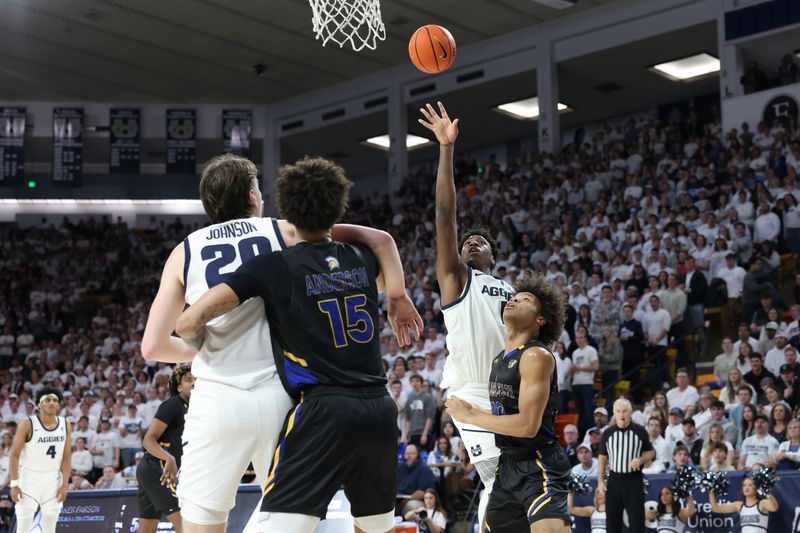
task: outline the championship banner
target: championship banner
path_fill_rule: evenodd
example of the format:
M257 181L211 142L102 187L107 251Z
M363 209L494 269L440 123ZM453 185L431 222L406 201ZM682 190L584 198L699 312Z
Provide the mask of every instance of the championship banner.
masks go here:
M80 186L82 175L83 145L82 130L83 126L84 112L82 108L54 108L53 115L53 161L52 180L55 184Z
M110 158L109 169L111 174L138 174L140 169L140 157L141 141L140 137L141 127L141 114L139 109L131 109L119 108L110 110L109 116L110 134Z
M224 152L238 155L250 158L251 154L252 111L248 110L223 110L222 121Z
M196 110L167 110L166 114L167 138L167 155L166 170L168 174L195 174L196 170Z
M779 503L779 511L769 515L768 533L800 533L800 479L800 471L782 471L777 472L776 481L773 493ZM697 512L688 522L684 533L728 533L741 531L739 514L720 514L712 513L707 493L695 489L692 494L696 502ZM646 507L655 506L658 499L658 493L664 486L670 486L675 479L674 475L647 475L648 485L646 499ZM720 498L720 502L742 501L741 488L744 473L737 471L725 473L731 485L725 498ZM574 505L577 507L593 505L594 493L596 489L596 477L590 481L593 491L589 494L575 497ZM576 518L574 520L573 530L577 533L591 533L589 518ZM623 517L627 526L627 516ZM656 531L648 527L647 531ZM648 523L647 526L655 526Z
M15 184L24 178L24 145L26 121L26 107L1 107L0 112L0 184Z

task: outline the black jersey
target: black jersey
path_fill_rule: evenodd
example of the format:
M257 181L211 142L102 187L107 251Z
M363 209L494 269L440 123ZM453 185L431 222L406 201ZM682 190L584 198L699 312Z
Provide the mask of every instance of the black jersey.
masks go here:
M318 244L303 242L289 249L257 257L243 264L226 282L236 293L241 301L258 296L263 298L272 336L277 369L288 392L296 396L305 386L326 385L351 387L385 385L386 381L382 364L379 337L379 312L376 279L378 272L376 260L370 250L364 246L333 242Z
M182 454L182 435L184 427L184 417L189 405L179 396L173 396L160 404L154 418L161 421L167 426L162 435L158 438L158 442L161 447L176 459L177 466L180 467Z
M540 341L531 341L507 353L502 351L493 359L489 383L489 394L493 416L499 416L519 413L519 399L520 383L519 362L524 352L531 347L540 347L552 354ZM502 452L517 456L535 456L535 452L542 449L558 440L555 430L555 419L558 413L558 400L557 373L554 368L551 380L550 392L543 415L539 432L533 438L513 437L499 434L495 435L496 443Z

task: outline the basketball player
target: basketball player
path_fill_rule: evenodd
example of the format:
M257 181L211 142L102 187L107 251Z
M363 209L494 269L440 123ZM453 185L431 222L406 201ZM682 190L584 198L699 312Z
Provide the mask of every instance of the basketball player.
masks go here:
M457 234L457 214L453 167L453 146L458 135L458 119L451 121L443 105L439 102L439 115L430 104L420 110L425 118L418 121L434 133L440 144L440 155L436 186L436 244L437 248L436 271L441 294L441 306L448 333L447 340L448 355L443 372L442 389L449 388L448 395L456 395L485 409L490 409L487 386L492 356L503 348L506 331L502 321L503 307L513 294L513 289L504 281L494 278L491 274L497 252L497 246L487 230L469 229L459 242ZM479 503L479 523L483 523L486 507L492 490L500 452L491 433L454 417L454 421L464 442L471 461L475 466L485 487Z
M139 533L156 533L161 515L166 515L168 520L173 523L175 533L183 532L178 499L175 491L182 453L182 435L184 427L184 417L187 410L194 382L194 378L188 366L181 365L175 367L169 382L170 398L160 405L143 439L145 453L136 471L138 486L139 522Z
M501 452L497 476L486 514L486 530L506 533L537 532L569 532L571 523L567 503L570 462L555 432L555 420L558 413L558 392L555 356L546 348L559 339L566 317L565 302L556 286L549 284L542 275L519 281L515 286L516 294L505 306L503 317L508 330L505 346L492 362L489 389L491 412L453 395L448 398L445 406L454 418L493 432Z
M36 396L39 413L20 422L12 443L9 465L10 493L13 500L16 504L17 532L30 532L37 510L41 510L41 529L43 533L54 533L59 515L65 499L71 471L71 429L65 418L58 415L63 399L61 391L51 387L43 387L37 392Z
M351 505L357 531L376 533L392 531L396 489L397 440L396 407L386 389L378 331L378 292L384 278L371 252L365 247L332 241L330 227L346 212L350 182L339 167L327 160L306 158L282 168L276 183L278 211L296 227L300 243L282 252L258 257L244 264L225 283L216 286L179 317L176 331L185 339L202 339L204 326L210 320L260 296L282 356L277 358L278 368L287 391L300 400L287 417L265 488L259 527L263 533L299 533L312 532L326 513L329 502L341 485ZM401 327L412 326L418 339L422 324L420 319L402 323ZM401 298L403 293L388 293L389 298Z
M149 315L142 346L143 356L149 360L177 363L192 360L192 373L197 379L185 420L183 455L178 494L184 531L188 533L223 533L242 476L252 461L259 482L264 481L283 421L292 404L276 373L269 328L258 299L252 300L209 324L206 342L199 352L172 335L178 317L187 303L193 304L209 289L224 282L245 260L293 245L297 240L295 228L288 222L262 217L262 201L255 164L245 158L227 154L211 160L202 173L200 184L201 201L212 225L192 233L173 250L164 267L160 286ZM393 239L385 232L347 225L335 228L337 238L344 241L357 240L371 246L393 292L405 294L402 265ZM389 300L389 322L396 326L396 317L403 322L413 306L407 298ZM401 345L409 344L408 332L397 330Z

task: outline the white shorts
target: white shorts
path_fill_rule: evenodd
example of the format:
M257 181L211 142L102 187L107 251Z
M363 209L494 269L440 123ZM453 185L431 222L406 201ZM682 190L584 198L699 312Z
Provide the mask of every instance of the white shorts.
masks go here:
M16 504L17 508L29 511L32 515L40 506L43 512L47 511L52 512L60 512L64 502L58 502L57 497L57 491L61 484L61 475L60 471L50 472L40 472L27 470L23 467L20 472L20 477L19 479L22 498L20 502Z
M488 460L500 456L501 452L495 443L495 434L485 429L453 419L470 458L471 463ZM456 396L463 400L474 404L485 410L490 410L490 405L487 385L467 384L455 389L448 389L448 396Z
M226 512L233 508L239 483L250 462L254 465L257 480L261 485L266 479L279 434L286 416L293 403L277 377L254 389L245 390L209 381L197 380L191 397L183 434L183 454L177 490L178 498L207 509Z

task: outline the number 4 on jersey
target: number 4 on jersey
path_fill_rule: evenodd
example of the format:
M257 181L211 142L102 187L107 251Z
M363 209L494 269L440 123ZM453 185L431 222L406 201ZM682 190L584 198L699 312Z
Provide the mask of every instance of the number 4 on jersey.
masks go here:
M51 457L53 459L55 459L56 455L57 454L55 445L51 445L47 450L45 453Z

